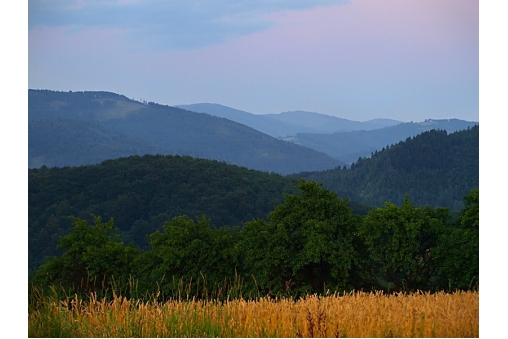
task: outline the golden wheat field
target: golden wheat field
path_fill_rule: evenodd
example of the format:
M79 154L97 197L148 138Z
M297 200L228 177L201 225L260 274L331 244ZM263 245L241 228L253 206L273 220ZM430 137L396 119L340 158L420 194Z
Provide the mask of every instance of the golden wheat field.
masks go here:
M164 303L133 301L118 296L109 302L92 297L86 302L76 297L65 301L52 301L48 299L29 313L28 337L479 337L479 292L391 294L357 292L341 296L335 295L323 297L312 295L297 300L261 298L254 301L232 300L226 302L212 301L168 301Z

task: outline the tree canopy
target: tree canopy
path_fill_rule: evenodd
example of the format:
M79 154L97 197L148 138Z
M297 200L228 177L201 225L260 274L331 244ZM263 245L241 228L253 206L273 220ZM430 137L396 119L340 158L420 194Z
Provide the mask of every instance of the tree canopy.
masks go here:
M416 207L407 196L400 206L390 203L372 210L364 217L353 214L345 199L341 199L320 184L299 180L296 193L285 194L284 202L278 205L263 219L259 218L248 221L242 227L216 228L205 215L194 219L184 215L174 217L149 236L150 249L140 250L121 242L112 220L104 223L100 217L93 216L93 225L82 219L73 218L73 227L59 241L58 248L63 251L62 255L53 257L38 269L34 282L42 286L59 285L75 291L111 290L135 282L135 293L160 298L183 297L230 297L233 290L238 297L277 296L295 297L316 293L330 293L357 290L411 291L422 290L429 291L477 288L479 281L479 190L472 190L465 198L465 207L457 218L453 218L446 208Z
M432 287L438 265L434 252L438 246L439 238L446 228L446 224L450 217L447 209L432 209L428 207L415 207L407 196L400 207L390 203L386 203L385 207L374 209L364 218L359 230L359 234L366 247L368 255L364 271L365 277L375 286L384 290L427 290Z
M242 245L245 256L245 265L248 271L257 273L256 281L264 291L306 293L313 291L322 291L328 287L332 289L348 289L348 279L355 255L352 241L355 228L359 218L353 215L345 199L338 199L336 194L322 188L320 184L300 180L299 187L300 195L286 194L284 203L276 207L268 216L268 221L256 220L246 224L242 233Z
M90 226L86 220L73 218L74 225L68 235L62 237L59 242L57 248L65 250L60 257L51 257L49 261L40 267L35 277L35 281L44 285L50 284L64 286L76 292L83 291L88 292L123 287L128 283L132 270L132 265L135 258L140 252L132 246L127 246L119 241L118 230L113 227L113 218L106 223L102 222L102 217L94 216L94 223Z

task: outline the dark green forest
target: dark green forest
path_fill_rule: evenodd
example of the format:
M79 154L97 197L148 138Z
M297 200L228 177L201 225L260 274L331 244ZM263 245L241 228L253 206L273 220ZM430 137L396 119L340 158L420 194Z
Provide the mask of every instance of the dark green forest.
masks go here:
M32 169L28 170L29 232L29 272L33 272L48 256L62 254L61 250L55 249L61 236L65 236L72 225L71 216L93 222L92 215L99 215L108 220L113 217L121 240L145 251L149 246L148 235L161 228L164 222L181 215L196 216L206 215L214 227L231 227L240 226L253 219L264 218L283 200L283 193L294 193L298 178L320 182L343 198L350 198L348 204L356 215L366 215L371 208L384 206L384 201L401 205L407 194L416 206L447 207L454 215L464 207L463 198L472 188L478 188L478 126L465 131L448 134L443 131L431 131L387 148L367 159L361 159L349 169L337 169L323 172L301 173L297 176L289 177L252 170L215 161L187 157L154 155L136 156L105 161L97 165Z
M148 235L161 228L164 222L180 215L198 216L205 215L212 220L214 227L235 227L255 218L263 218L277 205L283 201L283 193L293 192L298 180L273 173L260 172L216 161L177 156L145 155L105 161L100 164L76 167L60 167L33 169L28 170L29 234L29 272L43 263L46 256L61 253L56 248L59 238L65 235L72 226L71 216L93 222L92 214L99 215L106 219L114 217L122 241L144 249L148 248ZM357 203L349 202L355 213L365 214L369 208Z
M389 145L380 150L373 153L370 158L360 158L348 169L339 167L331 170L316 172L299 173L296 177L323 183L325 187L337 193L342 197L346 197L366 205L380 207L387 201L400 205L404 200L406 193L414 204L420 206L429 205L433 207L446 207L453 211L459 211L464 207L462 198L473 188L479 188L479 125L470 128L449 134L443 130L434 130L425 132L394 145Z
M287 296L296 297L311 293L322 294L355 290L416 291L475 289L479 283L479 190L472 190L465 198L465 206L457 218L452 218L446 208L415 207L407 196L401 206L389 203L382 207L373 209L364 217L353 214L345 199L339 199L336 194L325 189L320 184L299 180L297 193L285 195L284 202L276 206L265 219L254 219L245 223L242 228L213 227L205 216L194 218L179 216L165 222L162 228L149 235L150 246L146 251L120 241L113 219L106 221L95 215L92 222L75 218L69 233L60 239L58 246L63 255L52 257L40 267L32 281L36 286L60 286L69 294L99 291L101 296L111 295L112 289L128 297L147 297L161 300L179 297L216 298L274 296Z
M240 225L252 219L265 217L275 206L283 201L283 192L291 192L296 185L296 179L286 178L277 174L250 170L216 161L177 156L145 155L105 161L98 165L74 167L29 169L28 173L29 231L29 270L34 269L44 261L45 256L56 254L55 249L59 238L67 233L72 224L71 215L92 222L91 214L100 215L106 219L114 217L122 240L141 248L148 248L147 235L161 228L166 221L183 214L193 217L205 215L212 220L215 227Z

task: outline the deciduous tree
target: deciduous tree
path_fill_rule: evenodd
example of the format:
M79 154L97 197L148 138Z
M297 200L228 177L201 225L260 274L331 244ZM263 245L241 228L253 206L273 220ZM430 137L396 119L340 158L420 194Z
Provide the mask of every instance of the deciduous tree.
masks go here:
M69 234L61 238L57 248L65 250L61 257L51 257L47 263L41 266L34 280L44 286L55 285L61 285L77 292L104 291L119 287L123 288L128 285L128 281L130 277L133 260L138 255L138 251L131 245L125 245L120 241L112 219L104 223L100 216L93 216L94 224L90 226L86 220L73 218L74 225L70 230Z
M242 244L244 251L246 272L252 272L259 287L267 293L276 294L280 293L295 294L315 293L324 292L326 288L331 290L348 288L348 280L355 256L353 245L354 230L360 218L353 215L345 199L338 199L336 194L322 188L321 184L300 180L298 187L300 191L299 195L286 194L284 203L276 207L268 216L268 221L258 220L247 223L243 229Z
M425 290L431 286L437 274L438 263L435 254L440 236L445 230L446 224L449 218L449 213L447 209L441 208L433 209L429 207L415 207L406 195L403 203L400 207L387 202L384 207L371 210L365 218L359 230L359 234L365 245L367 256L362 269L363 278L374 287L378 289L403 291L420 289Z

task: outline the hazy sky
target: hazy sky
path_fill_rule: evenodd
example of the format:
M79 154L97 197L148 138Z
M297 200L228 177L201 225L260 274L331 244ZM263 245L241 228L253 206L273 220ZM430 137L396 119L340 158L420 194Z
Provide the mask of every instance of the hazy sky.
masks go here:
M206 102L216 103L258 114L303 110L327 114L360 121L383 117L407 121L420 121L427 118L454 118L479 121L479 0L359 0L341 1L323 0L303 1L267 0L245 1L222 0L192 1L158 0L153 1L121 0L82 1L59 0L28 0L28 88L70 91L105 90L144 100L170 105Z

